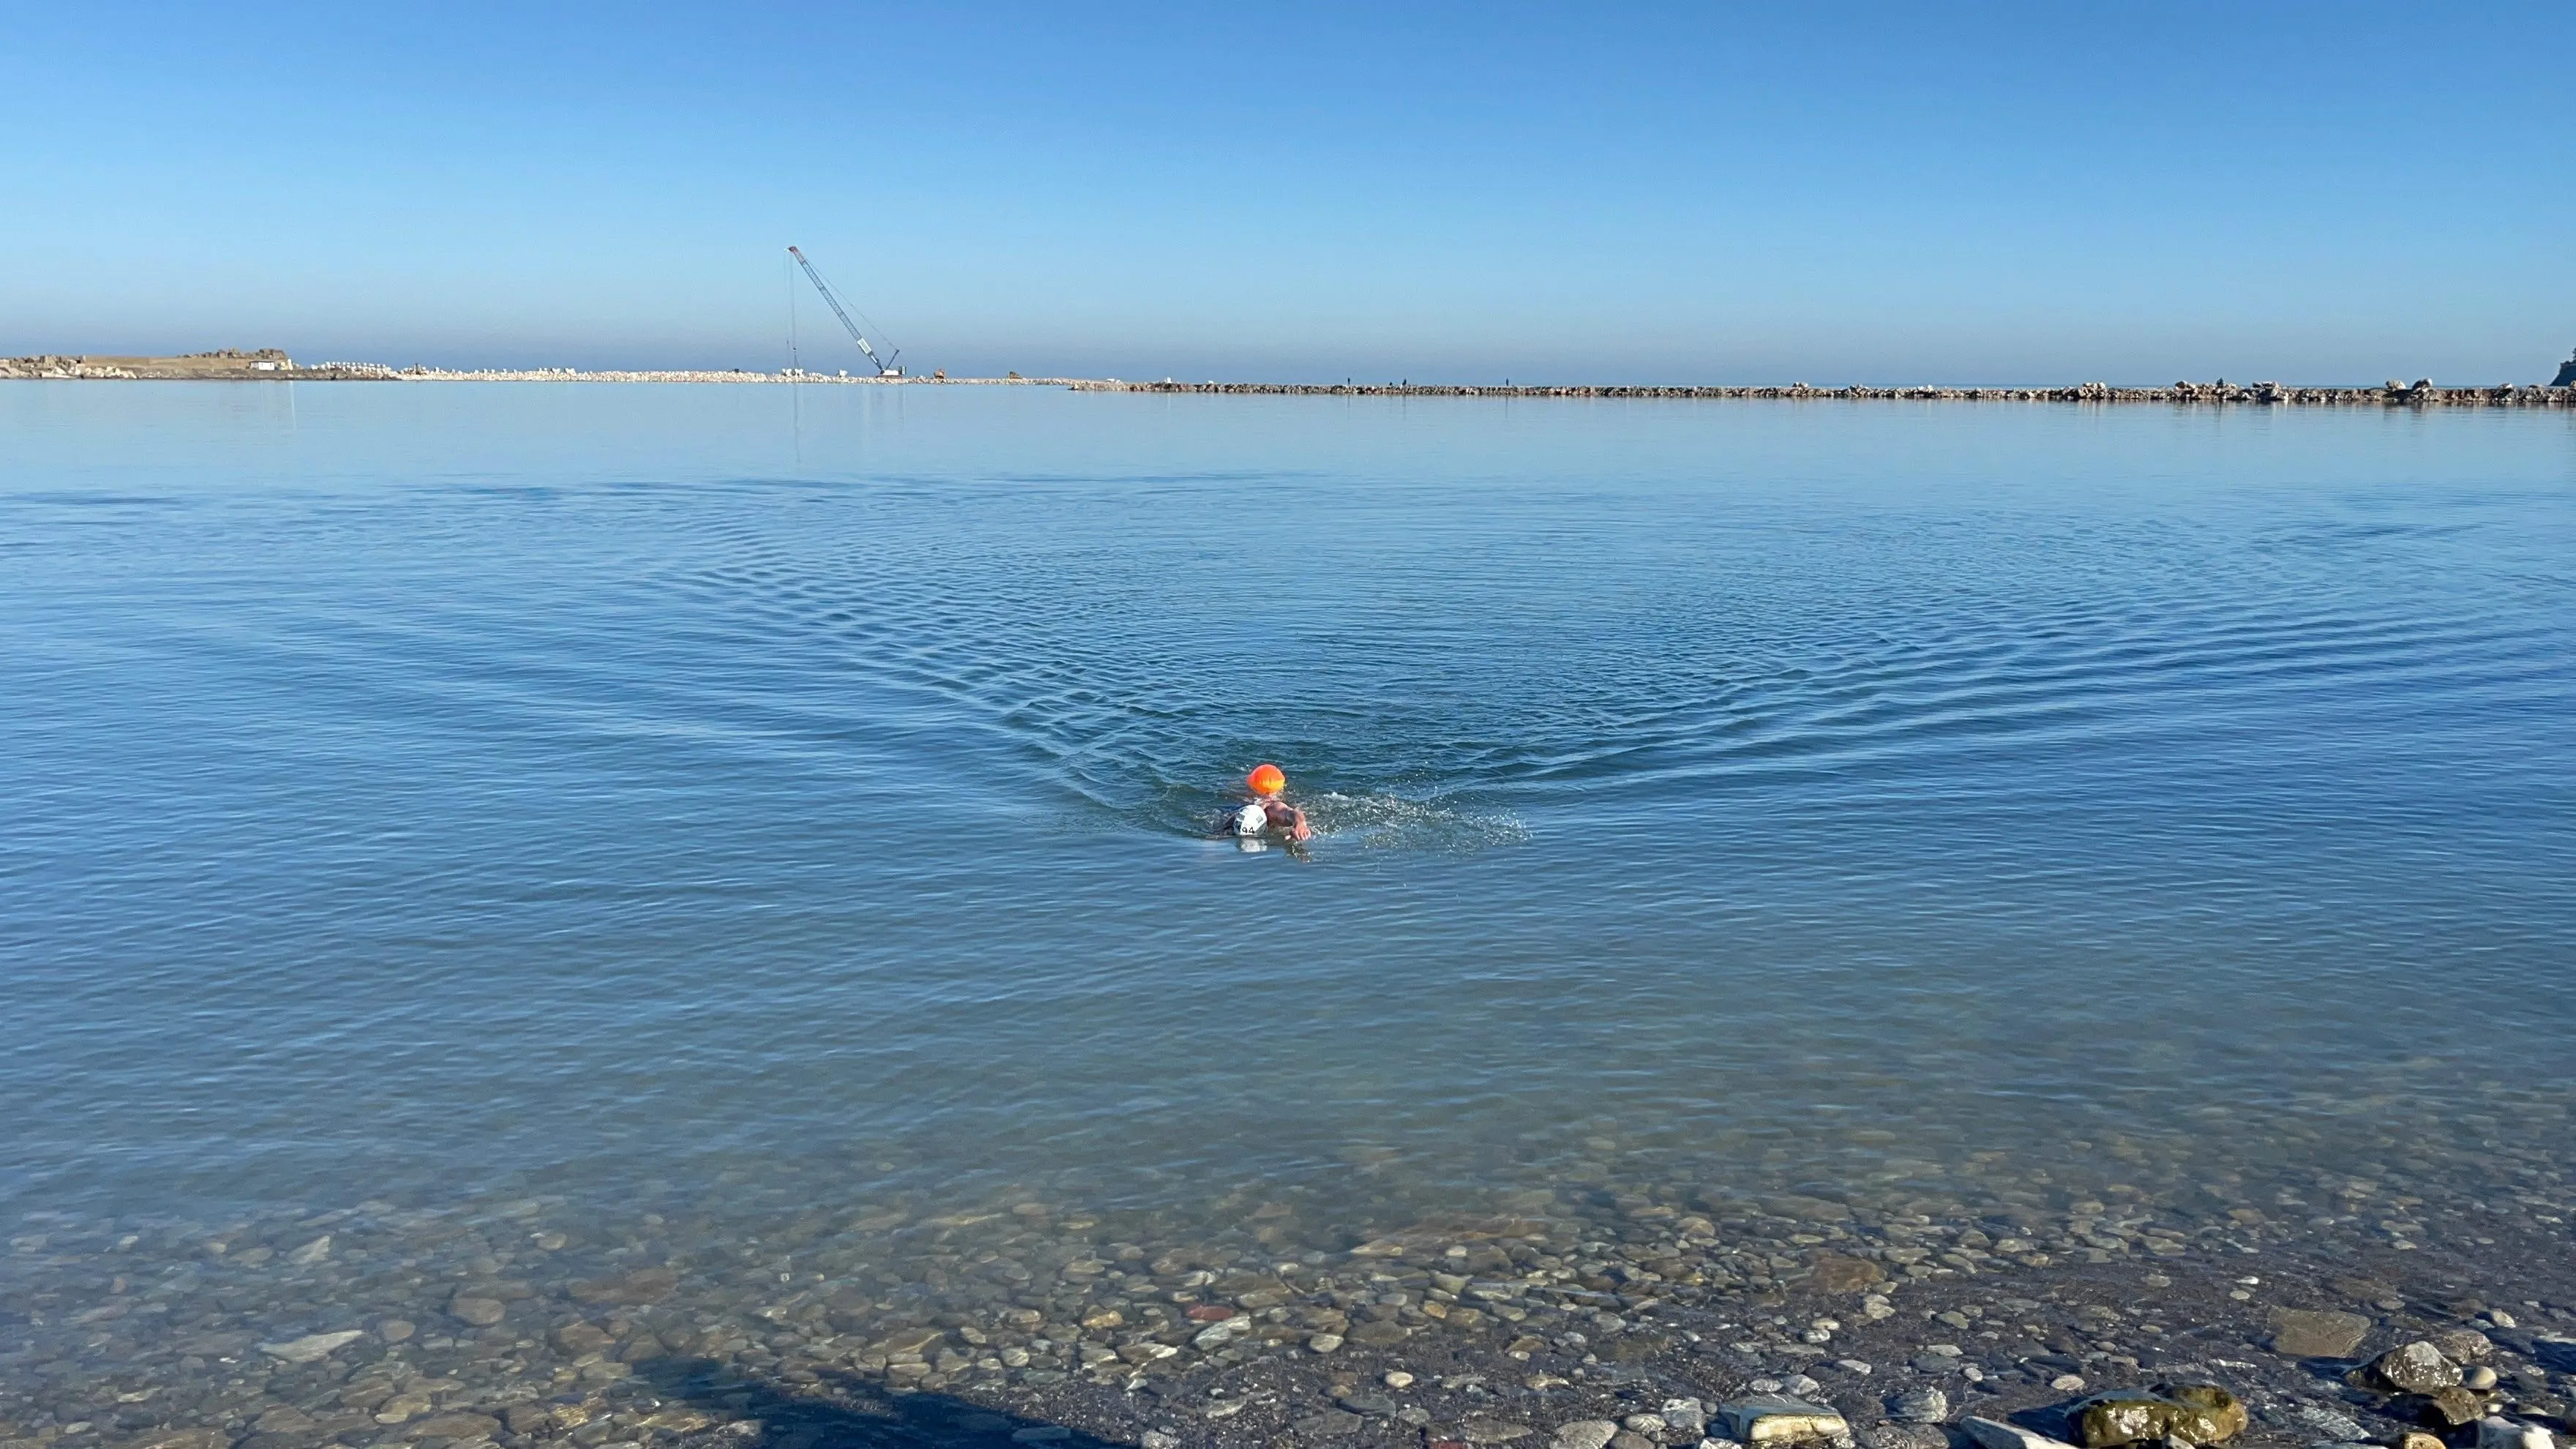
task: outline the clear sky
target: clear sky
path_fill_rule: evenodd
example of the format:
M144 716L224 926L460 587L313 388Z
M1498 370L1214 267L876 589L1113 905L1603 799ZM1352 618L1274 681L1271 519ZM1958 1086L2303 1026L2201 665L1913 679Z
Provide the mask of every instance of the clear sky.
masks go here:
M306 361L779 367L787 362L786 243L801 244L923 371L1338 380L1840 382L2545 380L2576 338L2576 6L2549 4L1512 6L682 5L0 4L0 353L284 346ZM810 294L798 299L809 366L853 361Z

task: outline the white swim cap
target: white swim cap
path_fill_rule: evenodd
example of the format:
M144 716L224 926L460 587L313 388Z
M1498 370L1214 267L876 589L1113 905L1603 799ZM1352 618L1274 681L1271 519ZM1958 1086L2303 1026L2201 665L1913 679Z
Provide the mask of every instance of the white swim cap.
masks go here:
M1234 829L1239 836L1254 836L1262 833L1269 827L1266 811L1260 803L1252 802L1242 806L1236 815Z

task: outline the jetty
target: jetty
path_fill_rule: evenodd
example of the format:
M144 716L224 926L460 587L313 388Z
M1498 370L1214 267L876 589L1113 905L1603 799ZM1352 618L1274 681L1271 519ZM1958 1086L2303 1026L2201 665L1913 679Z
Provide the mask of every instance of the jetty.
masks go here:
M0 380L453 382L1049 387L1085 392L1197 395L1375 398L1848 401L2291 406L2312 407L2576 408L2576 357L2547 385L2439 386L2429 379L2364 386L2310 386L2277 382L2181 381L2159 386L2122 386L2098 381L2058 386L1847 385L1820 388L1801 382L1779 385L1321 383L1121 380L1116 378L911 376L889 371L855 375L799 369L452 369L342 361L300 365L278 350L227 350L174 357L55 355L0 358Z
M1728 400L2019 402L2130 404L2228 404L2318 406L2576 407L2576 386L2502 384L2490 387L2439 387L2427 379L2409 383L2392 380L2378 387L2299 386L2267 381L2250 383L2180 381L2167 386L2126 387L2097 382L2055 387L1850 386L1819 388L1803 383L1775 386L1621 385L1510 385L1199 383L1067 379L1059 383L1074 390L1194 394L1407 397Z

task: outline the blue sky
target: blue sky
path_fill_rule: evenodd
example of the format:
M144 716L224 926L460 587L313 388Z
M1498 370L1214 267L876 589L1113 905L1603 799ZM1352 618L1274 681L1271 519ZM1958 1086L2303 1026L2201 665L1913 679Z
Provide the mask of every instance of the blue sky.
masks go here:
M298 356L460 364L783 366L790 242L801 244L925 371L1301 379L1842 381L2543 380L2576 341L2576 9L2560 5L1783 6L669 6L105 5L0 7L0 90L13 116L0 156L0 353L286 346ZM817 304L799 298L808 365L845 365Z

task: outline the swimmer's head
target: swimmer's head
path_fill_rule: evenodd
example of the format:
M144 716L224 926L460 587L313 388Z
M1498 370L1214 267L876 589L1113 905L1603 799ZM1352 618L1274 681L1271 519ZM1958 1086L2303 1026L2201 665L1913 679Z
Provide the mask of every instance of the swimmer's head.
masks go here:
M1257 796L1269 796L1278 794L1284 790L1286 783L1284 773L1274 764L1264 763L1252 770L1246 778L1247 787Z

